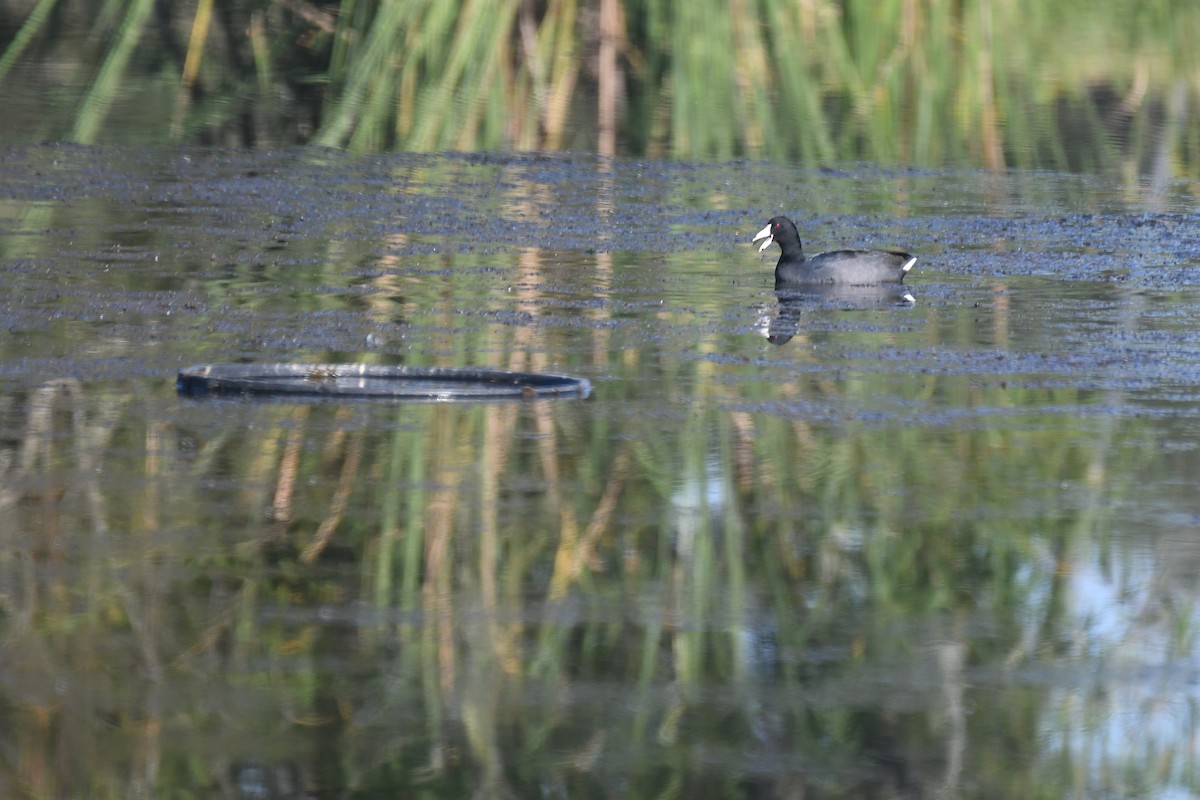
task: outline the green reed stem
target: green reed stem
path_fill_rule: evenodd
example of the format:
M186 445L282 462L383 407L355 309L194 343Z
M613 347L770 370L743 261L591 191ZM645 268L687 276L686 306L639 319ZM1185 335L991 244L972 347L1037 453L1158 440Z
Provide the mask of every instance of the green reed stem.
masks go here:
M20 58L29 44L37 34L41 32L47 20L57 4L58 0L40 0L3 53L0 57L0 82L2 82L14 63Z
M71 135L71 140L85 144L94 143L114 99L120 90L130 59L139 40L154 4L153 0L131 0L125 18L116 31L116 39L84 100Z

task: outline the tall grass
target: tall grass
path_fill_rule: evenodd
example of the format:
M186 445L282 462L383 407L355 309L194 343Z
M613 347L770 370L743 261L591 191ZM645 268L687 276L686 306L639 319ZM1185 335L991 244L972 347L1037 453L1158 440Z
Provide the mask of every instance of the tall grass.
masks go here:
M119 138L129 123L111 113L118 97L129 101L167 79L179 84L182 100L139 138L195 138L256 144L305 141L360 151L584 148L685 158L764 157L818 163L863 159L885 163L1117 169L1148 167L1162 135L1160 122L1175 86L1184 91L1182 132L1200 109L1200 6L1183 0L1141 2L1064 0L881 0L707 0L631 2L627 0L495 0L382 2L351 0L321 12L302 4L277 5L268 12L236 0L210 0L164 5L151 23L148 0L116 0L94 21L78 14L59 21L53 0L41 0L0 57L0 82L21 62L48 79L66 66L84 76L66 102L80 102L73 124L57 133L84 143ZM1174 140L1171 164L1195 175L1200 157L1195 135ZM64 50L58 41L86 34L108 45Z

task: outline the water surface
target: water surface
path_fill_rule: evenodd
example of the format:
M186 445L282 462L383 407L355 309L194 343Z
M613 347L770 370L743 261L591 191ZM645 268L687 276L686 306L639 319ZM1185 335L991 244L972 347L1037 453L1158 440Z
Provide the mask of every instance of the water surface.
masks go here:
M756 162L697 165L555 156L348 156L335 152L54 148L8 149L0 167L0 465L6 521L0 551L0 681L9 768L0 786L47 795L397 796L1189 796L1194 790L1197 651L1195 631L1200 423L1200 250L1190 184L1132 186L1061 173L792 168ZM593 382L591 399L478 405L197 401L175 395L174 374L191 363L282 361L497 367L568 372ZM874 292L779 296L749 237L777 212L794 216L809 247L900 246L922 256L909 281L914 304Z

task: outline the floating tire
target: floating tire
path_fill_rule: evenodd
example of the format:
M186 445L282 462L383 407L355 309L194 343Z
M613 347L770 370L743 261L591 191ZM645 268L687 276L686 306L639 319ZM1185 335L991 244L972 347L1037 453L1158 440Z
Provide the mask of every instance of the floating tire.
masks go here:
M586 398L592 389L588 380L567 375L467 368L428 368L356 364L284 364L196 365L180 371L177 381L177 391L188 396L223 395L245 395L304 398L377 399L447 402L552 398Z

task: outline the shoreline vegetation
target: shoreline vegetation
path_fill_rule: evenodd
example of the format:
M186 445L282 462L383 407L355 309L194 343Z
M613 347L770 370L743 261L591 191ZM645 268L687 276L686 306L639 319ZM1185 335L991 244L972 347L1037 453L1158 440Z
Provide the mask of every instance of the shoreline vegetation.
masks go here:
M413 0L401 3L355 0L334 4L208 0L168 4L139 0L91 4L67 0L9 1L0 11L0 91L37 93L39 100L15 127L24 140L209 144L258 147L311 143L365 153L390 151L581 150L610 155L712 160L762 158L814 165L853 161L916 166L1016 167L1196 178L1200 161L1200 53L1200 7L1180 0L1084 2L1080 0L690 0L683 2L616 0Z

